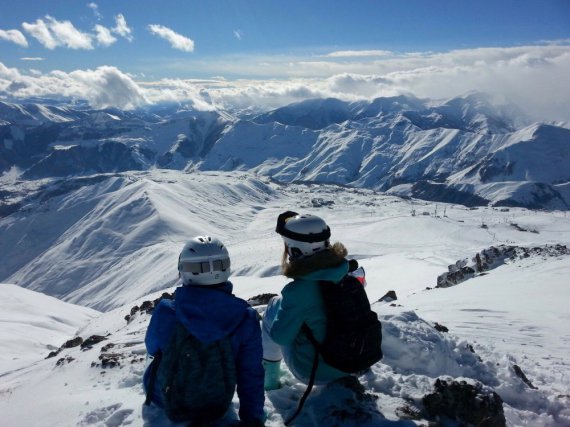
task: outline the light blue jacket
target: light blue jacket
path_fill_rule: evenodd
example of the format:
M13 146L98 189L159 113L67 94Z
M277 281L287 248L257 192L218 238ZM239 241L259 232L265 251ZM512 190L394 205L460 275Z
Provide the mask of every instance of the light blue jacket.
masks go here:
M335 267L320 269L294 279L283 288L277 311L269 332L272 339L281 346L285 361L292 372L299 379L305 382L309 379L314 359L315 349L302 329L303 322L307 324L318 342L323 342L326 332L326 317L324 303L320 292L319 281L327 281L338 282L348 273L348 262L345 260ZM319 356L319 364L316 376L316 383L325 383L347 375L347 374L330 366Z

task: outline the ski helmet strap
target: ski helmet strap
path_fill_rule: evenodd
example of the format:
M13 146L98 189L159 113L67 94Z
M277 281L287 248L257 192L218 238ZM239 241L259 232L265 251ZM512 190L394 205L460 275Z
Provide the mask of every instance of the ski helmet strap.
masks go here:
M150 367L149 381L148 383L146 397L144 404L147 406L151 404L156 382L158 367L161 361L162 356L162 352L159 350L152 360Z
M303 234L294 232L286 228L286 223L289 219L294 217L298 215L298 213L291 211L287 211L281 214L280 214L277 221L276 232L282 236L287 237L293 240L309 243L323 242L329 239L331 235L330 228L328 227L320 233L315 233Z
M290 418L286 420L284 424L288 425L298 416L302 409L306 400L311 392L314 385L317 370L319 361L319 344L315 338L311 330L306 323L303 323L302 328L310 342L312 343L315 348L314 358L309 380L307 387L303 395L300 400L296 411Z

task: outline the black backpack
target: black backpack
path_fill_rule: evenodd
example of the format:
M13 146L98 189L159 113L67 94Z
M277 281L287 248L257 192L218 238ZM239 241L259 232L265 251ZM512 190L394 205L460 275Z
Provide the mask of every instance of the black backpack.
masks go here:
M302 329L316 349L311 374L307 388L299 403L297 410L284 424L289 424L300 412L306 399L310 393L314 384L320 354L325 362L331 366L348 374L356 374L364 371L374 364L382 359L383 355L381 348L382 336L381 324L376 313L372 310L366 293L363 284L350 273L358 269L358 263L351 259L349 272L339 283L329 282L320 282L320 288L325 307L327 322L327 328L324 343L319 343L315 338L310 328L304 323Z
M178 321L173 336L167 348L153 362L147 394L147 403L150 403L150 395L153 391L155 381L158 381L163 397L164 410L169 419L175 422L188 421L198 424L206 423L222 417L229 408L235 391L237 379L235 362L229 336L213 342L204 344L186 330Z
M382 359L383 355L381 348L382 336L381 324L376 313L372 310L364 287L358 279L348 273L340 283L328 282L321 282L320 287L325 306L327 319L327 327L325 339L321 345L315 340L309 328L305 325L305 331L327 364L337 369L350 374L358 373L363 371Z

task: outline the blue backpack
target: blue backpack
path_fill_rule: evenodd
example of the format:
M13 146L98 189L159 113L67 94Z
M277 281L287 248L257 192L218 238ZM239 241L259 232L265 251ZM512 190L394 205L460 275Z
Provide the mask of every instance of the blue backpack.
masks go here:
M178 321L171 340L163 353L158 353L153 362L150 375L147 398L147 403L150 403L150 396L157 380L163 399L164 410L169 419L175 422L184 421L199 424L206 423L223 417L231 404L237 383L236 366L232 349L230 336L208 343L203 343L187 331Z

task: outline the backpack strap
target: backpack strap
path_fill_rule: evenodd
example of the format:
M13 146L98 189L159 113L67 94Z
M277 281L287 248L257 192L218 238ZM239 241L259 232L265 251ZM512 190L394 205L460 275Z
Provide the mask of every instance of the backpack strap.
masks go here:
M289 424L298 416L302 409L306 400L310 394L313 388L319 361L319 347L320 345L315 338L311 330L306 323L303 323L302 328L310 342L312 343L315 348L315 353L313 363L309 380L307 387L303 395L300 400L296 411L290 418L286 420L284 424L287 425Z
M158 351L150 365L150 374L146 397L144 404L147 406L151 404L151 397L155 387L158 368L162 357L162 352Z

